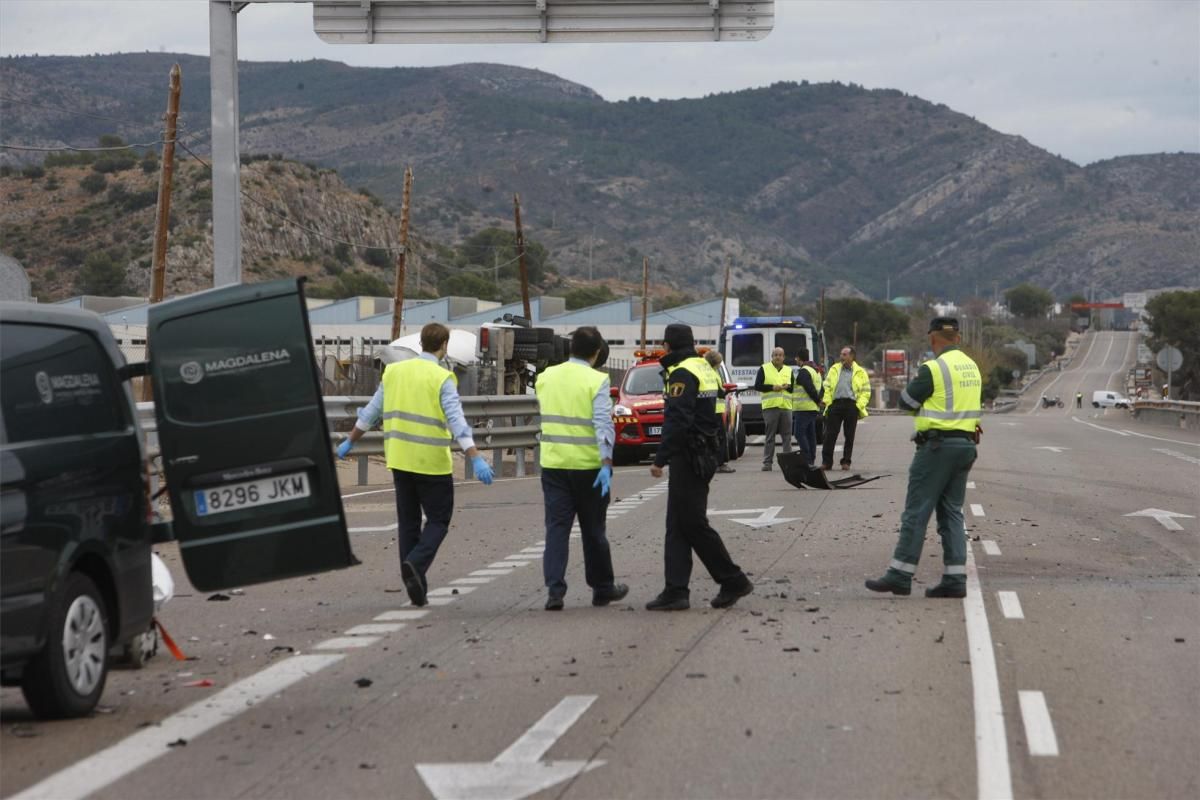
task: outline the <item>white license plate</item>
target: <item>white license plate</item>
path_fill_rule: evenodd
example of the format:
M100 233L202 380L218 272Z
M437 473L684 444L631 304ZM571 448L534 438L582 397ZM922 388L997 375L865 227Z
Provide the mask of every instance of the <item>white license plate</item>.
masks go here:
M306 472L290 474L193 491L197 516L206 516L277 503L310 496L311 492Z
M662 426L649 426L647 429L647 436L661 436L662 432Z

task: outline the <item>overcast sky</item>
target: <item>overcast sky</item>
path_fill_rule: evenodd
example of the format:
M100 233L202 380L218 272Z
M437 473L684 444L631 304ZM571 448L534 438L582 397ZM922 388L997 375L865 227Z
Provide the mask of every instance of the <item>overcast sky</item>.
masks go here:
M542 69L594 88L608 99L690 97L790 80L854 82L872 88L895 88L953 108L1081 164L1119 155L1156 152L1200 151L1200 0L939 0L931 3L912 0L776 0L776 30L764 41L754 43L675 45L326 45L313 35L310 4L253 4L239 14L239 56L244 60L330 59L361 66L431 66L473 61L490 61ZM207 0L0 0L0 54L83 54L145 50L208 55Z

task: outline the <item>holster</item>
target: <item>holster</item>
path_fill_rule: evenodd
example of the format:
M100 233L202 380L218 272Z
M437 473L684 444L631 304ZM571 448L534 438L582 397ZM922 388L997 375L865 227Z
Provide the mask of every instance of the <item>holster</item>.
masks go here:
M718 459L717 455L719 442L715 435L705 435L694 431L688 437L687 455L694 474L706 481L711 480L718 466Z

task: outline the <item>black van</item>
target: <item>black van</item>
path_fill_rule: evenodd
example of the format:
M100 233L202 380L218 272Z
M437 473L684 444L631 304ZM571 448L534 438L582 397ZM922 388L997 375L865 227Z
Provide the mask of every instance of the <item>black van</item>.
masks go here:
M150 550L152 542L177 538L189 580L204 591L341 568L357 563L350 549L333 463L300 280L286 280L210 291L151 307L149 321L150 361L127 365L106 324L92 312L0 302L0 675L5 685L20 685L34 713L50 718L90 713L104 689L110 654L146 630L153 615ZM174 521L168 525L153 525L145 443L128 379L149 373L156 388L155 418Z

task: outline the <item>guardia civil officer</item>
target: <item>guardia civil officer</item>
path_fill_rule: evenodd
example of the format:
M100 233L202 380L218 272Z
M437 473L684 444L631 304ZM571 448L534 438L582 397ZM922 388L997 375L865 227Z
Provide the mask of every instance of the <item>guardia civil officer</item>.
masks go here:
M546 532L543 572L548 595L545 610L562 611L567 587L565 576L568 560L570 531L577 516L581 533L586 582L592 589L592 605L604 606L627 595L628 585L615 583L609 542L606 537L606 511L609 503L615 433L612 418L608 375L597 368L605 343L598 329L587 325L572 332L569 361L548 368L538 376L535 386L540 412L540 460Z
M792 417L792 371L785 363L786 355L783 348L777 347L772 350L771 360L760 367L756 375L755 388L761 395L761 410L765 431L764 450L762 471L771 471L773 467L773 457L776 432L781 437L783 453L791 453Z
M865 581L869 590L909 596L912 578L916 571L929 518L936 511L937 527L943 549L943 576L939 584L924 591L927 597L963 598L966 594L966 541L962 510L968 474L976 458L977 429L981 413L981 377L976 363L958 348L960 328L955 318L939 317L930 322L930 346L936 357L919 368L917 375L901 394L900 406L915 415L916 451L910 467L906 503L901 519L900 537L887 572L882 578Z
M664 337L666 355L660 361L663 370L665 410L662 438L650 473L661 478L664 466L669 468L666 532L664 548L665 586L661 593L646 605L647 610L675 611L689 608L693 549L721 589L710 603L715 608L729 607L753 590L753 585L738 565L733 562L719 534L709 525L706 514L709 484L716 470L720 427L714 404L720 382L717 375L703 358L696 355L692 329L689 325L674 323L667 326Z
M449 339L449 328L433 321L422 328L420 336L421 356L387 365L381 383L369 405L359 411L359 419L348 438L339 445L337 455L344 459L357 439L383 419L385 460L393 475L398 521L402 580L413 605L426 606L427 573L447 533L453 512L453 464L450 447L453 436L470 460L476 476L484 485L493 483L493 471L477 450L464 415L454 374L440 363L445 357ZM422 513L426 519L422 529Z

